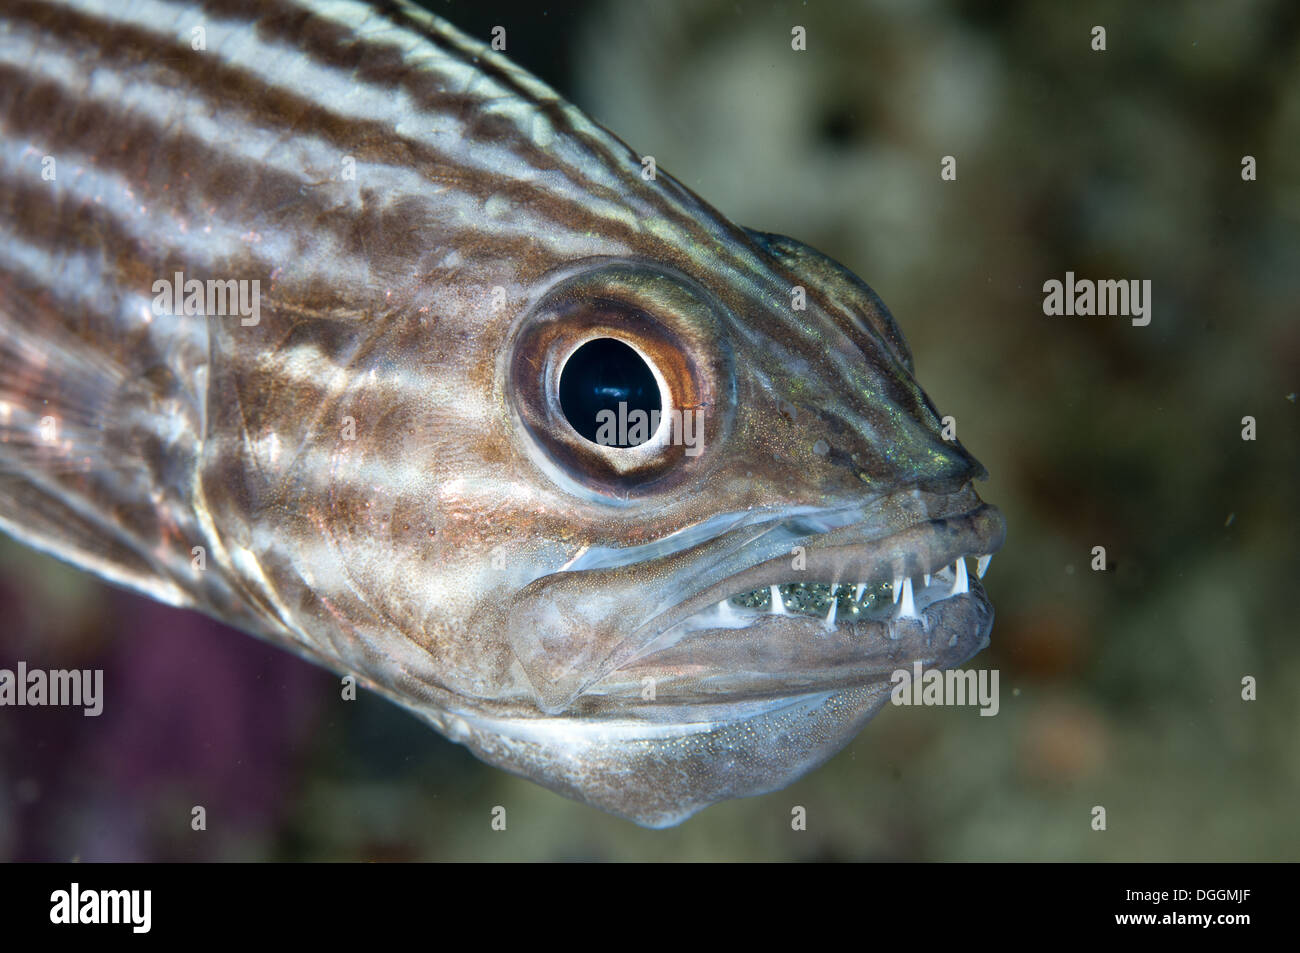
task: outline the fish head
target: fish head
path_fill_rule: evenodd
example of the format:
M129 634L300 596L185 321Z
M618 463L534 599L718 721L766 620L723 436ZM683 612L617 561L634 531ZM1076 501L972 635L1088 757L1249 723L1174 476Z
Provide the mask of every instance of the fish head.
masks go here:
M513 454L527 461L541 510L497 556L502 577L514 577L479 605L467 630L507 644L513 693L464 716L459 733L486 758L650 827L674 824L709 803L781 788L838 751L886 701L900 671L958 666L987 644L993 611L966 558L989 556L1002 545L1003 519L971 487L984 470L950 434L916 381L908 347L886 307L864 283L824 255L783 236L745 232L749 254L731 268L622 258L582 261L553 276L514 324L499 355L499 386Z
M397 700L485 760L648 827L670 826L715 801L778 790L836 753L888 699L896 672L958 666L987 644L993 610L965 558L991 555L1002 544L1003 520L971 487L984 470L950 434L917 383L904 337L875 293L842 266L789 238L735 229L725 233L727 256L706 257L670 241L536 265L536 273L512 272L504 307L487 304L502 261L484 267L480 293L462 301L416 281L380 320L291 320L305 306L285 280L268 299L259 327L214 329L213 360L204 497L226 563L272 623L271 636ZM423 303L435 298L449 310L440 318ZM448 313L473 330L456 336Z

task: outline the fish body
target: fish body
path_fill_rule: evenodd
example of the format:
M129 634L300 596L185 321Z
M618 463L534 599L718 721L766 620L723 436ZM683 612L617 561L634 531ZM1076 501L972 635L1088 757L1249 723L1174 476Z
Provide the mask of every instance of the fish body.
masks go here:
M503 56L408 3L349 0L8 0L0 17L0 527L18 539L156 600L205 612L361 682L414 712L485 760L646 826L671 826L713 802L781 788L838 751L888 699L893 671L957 666L987 645L993 610L967 562L1001 546L1003 519L971 487L984 470L940 425L897 326L874 292L844 268L795 240L739 228Z

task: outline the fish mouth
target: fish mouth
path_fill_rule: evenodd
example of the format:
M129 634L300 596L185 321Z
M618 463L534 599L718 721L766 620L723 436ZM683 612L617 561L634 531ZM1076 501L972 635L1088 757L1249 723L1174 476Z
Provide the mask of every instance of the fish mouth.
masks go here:
M634 550L592 553L520 590L506 607L512 649L538 709L543 715L616 716L662 722L691 720L690 704L739 702L738 711L752 711L754 703L886 679L900 661L952 666L979 650L990 628L992 612L978 579L1006 533L1002 516L968 485L956 493L932 494L913 489L854 506L732 514L702 535L693 529Z
M595 709L617 704L625 714L655 721L691 719L686 709L704 705L711 719L749 716L756 711L807 695L888 682L894 672L920 662L923 668L949 668L963 663L987 645L994 612L981 583L1006 530L997 508L981 503L972 510L917 522L884 536L854 540L870 528L854 523L833 531L793 556L788 554L746 568L716 582L678 608L679 619L584 692L576 707Z
M979 580L1006 534L1002 516L967 487L955 494L904 491L862 506L731 515L630 552L610 550L585 554L562 571L537 579L506 604L521 696L462 712L449 734L492 763L534 779L564 794L649 827L667 827L718 801L779 790L833 756L889 701L896 671L954 667L987 646L994 613Z

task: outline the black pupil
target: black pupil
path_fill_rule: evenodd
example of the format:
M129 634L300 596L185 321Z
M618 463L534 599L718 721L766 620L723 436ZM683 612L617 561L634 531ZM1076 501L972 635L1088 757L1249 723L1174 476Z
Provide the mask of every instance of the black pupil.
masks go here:
M585 343L570 356L561 373L559 391L561 408L568 421L580 435L593 442L616 447L635 446L648 440L658 421L649 416L661 410L660 391L650 368L642 357L629 345L611 338L600 338Z

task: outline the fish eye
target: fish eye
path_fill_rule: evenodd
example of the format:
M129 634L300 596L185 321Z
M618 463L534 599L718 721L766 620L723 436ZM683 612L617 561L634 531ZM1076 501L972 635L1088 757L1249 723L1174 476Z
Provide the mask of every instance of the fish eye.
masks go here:
M621 505L640 497L665 492L705 466L730 432L735 385L721 304L684 276L654 264L609 259L558 279L515 321L503 360L504 390L514 423L527 436L521 445L534 463L567 490L590 499Z
M652 437L647 426L632 429L606 426L602 430L601 423L617 423L618 419L660 420L662 405L659 385L647 360L631 346L615 338L604 337L584 342L567 359L559 372L559 400L564 416L577 432L588 441L621 448L641 445Z

